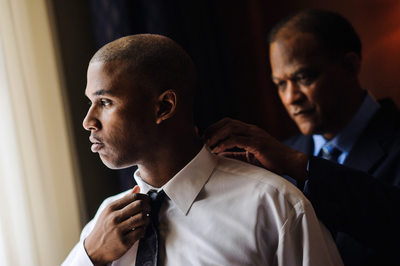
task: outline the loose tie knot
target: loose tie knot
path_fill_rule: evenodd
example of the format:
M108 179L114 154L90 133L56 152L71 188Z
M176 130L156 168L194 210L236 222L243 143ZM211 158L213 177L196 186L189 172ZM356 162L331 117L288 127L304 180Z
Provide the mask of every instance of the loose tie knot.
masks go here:
M165 192L162 190L158 192L155 190L151 190L147 193L151 200L151 214L150 216L153 223L153 224L158 225L158 215L163 201L165 197Z

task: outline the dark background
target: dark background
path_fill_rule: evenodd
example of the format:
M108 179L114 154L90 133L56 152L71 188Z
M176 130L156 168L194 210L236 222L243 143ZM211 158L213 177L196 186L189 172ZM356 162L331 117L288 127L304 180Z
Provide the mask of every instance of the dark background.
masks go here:
M82 217L82 224L91 218L104 198L117 193L132 185L132 169L117 171L110 170L103 165L97 155L91 153L88 139L89 133L84 131L81 125L88 107L85 93L87 64L95 51L106 43L126 35L149 32L166 35L178 42L192 57L198 71L198 85L195 115L200 131L204 130L210 124L226 116L255 124L267 130L275 137L282 139L296 132L296 128L284 111L271 80L268 59L267 33L276 22L294 11L304 8L323 8L339 12L351 21L363 41L363 68L360 76L363 87L370 90L377 98L391 96L399 106L400 102L400 66L400 0L338 0L334 1L286 0L271 1L253 0L234 1L219 0L81 0L50 0L55 16L55 30L57 35L63 74L65 79L66 95L71 119L80 175L77 181L82 187L82 206L88 217Z

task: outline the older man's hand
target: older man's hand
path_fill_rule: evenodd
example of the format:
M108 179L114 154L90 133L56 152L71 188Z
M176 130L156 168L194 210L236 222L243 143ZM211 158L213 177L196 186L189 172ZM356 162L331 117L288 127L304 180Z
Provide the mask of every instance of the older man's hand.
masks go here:
M204 136L206 144L211 148L214 153L248 162L255 165L263 167L276 173L281 175L286 174L300 182L304 182L307 176L306 167L308 159L307 155L296 151L283 144L271 136L265 131L259 127L229 118L225 118L212 125L205 131ZM244 150L244 152L227 152L227 150L237 147Z

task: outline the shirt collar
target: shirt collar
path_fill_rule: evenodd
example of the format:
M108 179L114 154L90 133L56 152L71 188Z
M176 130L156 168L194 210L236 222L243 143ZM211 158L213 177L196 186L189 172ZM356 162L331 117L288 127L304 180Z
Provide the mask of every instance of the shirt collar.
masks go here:
M313 135L314 145L314 155L317 156L321 148L326 144L336 147L345 153L349 153L351 149L361 133L365 128L372 117L379 109L379 105L368 91L360 107L356 113L351 120L341 132L331 140L327 141L322 135Z
M163 190L166 194L182 212L182 213L186 215L197 196L209 178L215 167L217 160L213 154L209 150L205 145L200 152L182 169L170 180L161 188L155 188L145 182L140 178L138 170L134 172L134 178L141 189L141 193L147 193L150 189Z

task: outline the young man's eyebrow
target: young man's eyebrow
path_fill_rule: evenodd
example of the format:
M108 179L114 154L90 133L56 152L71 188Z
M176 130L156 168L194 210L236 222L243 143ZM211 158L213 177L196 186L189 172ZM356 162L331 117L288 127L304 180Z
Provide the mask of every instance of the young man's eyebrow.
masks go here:
M110 95L112 95L112 92L109 90L107 90L101 89L96 91L91 95L95 96Z

